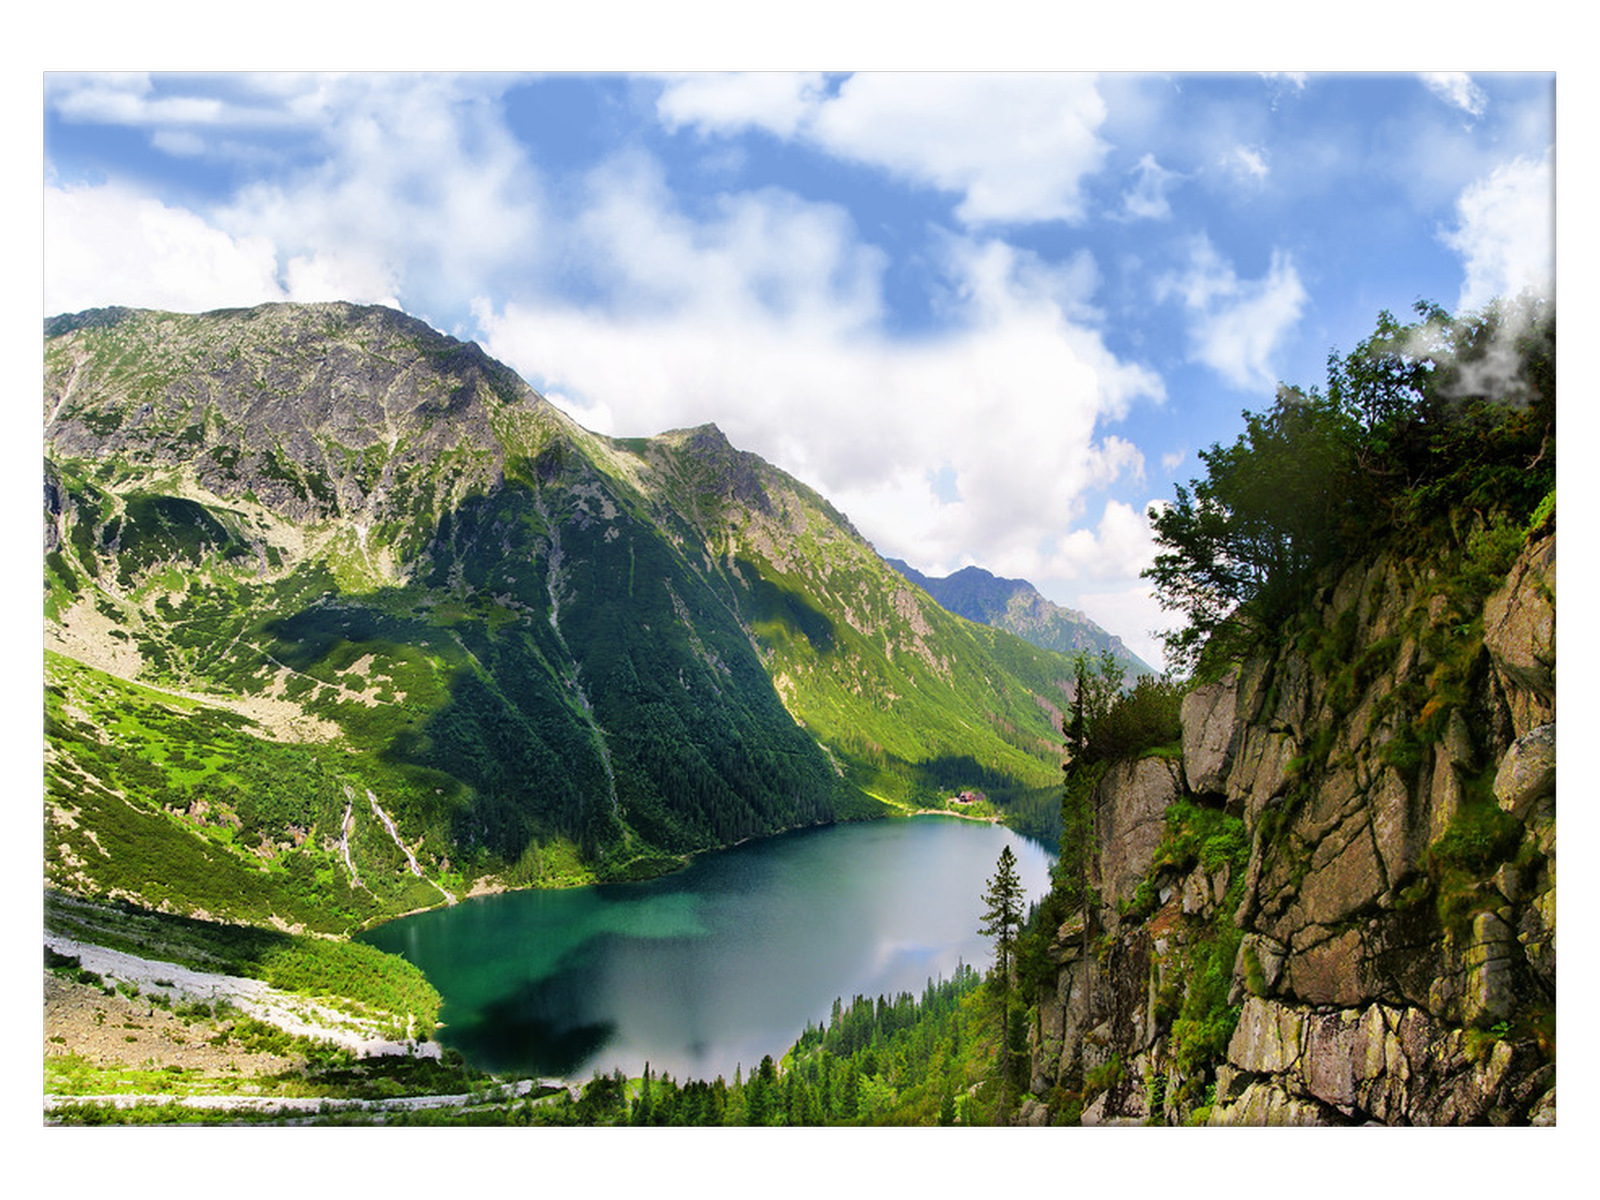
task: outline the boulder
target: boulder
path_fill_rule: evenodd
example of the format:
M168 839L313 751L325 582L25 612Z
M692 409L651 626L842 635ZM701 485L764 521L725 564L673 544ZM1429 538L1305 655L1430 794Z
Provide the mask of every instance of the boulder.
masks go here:
M1018 1125L1040 1127L1049 1125L1050 1119L1049 1108L1043 1103L1034 1097L1030 1097L1023 1102L1018 1111L1017 1120Z
M1553 1127L1557 1125L1556 1112L1556 1090L1553 1085L1534 1105L1530 1116L1529 1125L1539 1127Z
M1552 722L1535 728L1515 741L1502 757L1494 782L1494 794L1501 808L1523 818L1539 801L1556 793L1556 749L1555 726Z

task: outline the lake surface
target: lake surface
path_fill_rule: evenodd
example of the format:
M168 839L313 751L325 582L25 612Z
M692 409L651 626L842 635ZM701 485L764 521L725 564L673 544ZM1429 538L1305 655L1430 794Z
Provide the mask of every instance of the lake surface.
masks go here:
M788 834L697 857L689 868L672 876L638 883L486 896L388 923L362 935L362 940L413 961L444 997L440 1040L485 1070L582 1078L619 1067L636 1076L646 1063L682 1078L732 1078L737 1065L747 1073L767 1053L777 1058L810 1023L826 1024L834 998L921 993L929 978L950 977L961 961L985 971L992 962L992 944L979 934L983 892L1003 846L1011 845L1029 899L1045 895L1051 857L1043 846L999 826L950 818L919 817L836 826Z

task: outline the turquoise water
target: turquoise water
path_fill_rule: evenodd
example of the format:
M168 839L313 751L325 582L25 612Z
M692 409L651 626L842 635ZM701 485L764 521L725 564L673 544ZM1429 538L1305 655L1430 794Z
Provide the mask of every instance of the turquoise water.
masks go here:
M809 1022L825 1024L834 999L921 992L929 978L951 975L960 961L985 969L993 959L991 943L978 934L983 892L1003 845L1011 845L1027 895L1035 900L1047 891L1050 856L1044 847L1001 827L947 818L924 817L838 826L794 833L700 856L681 873L647 882L483 897L385 924L362 939L418 964L444 998L442 1041L483 1069L581 1078L617 1067L638 1075L646 1062L679 1078L728 1078L787 1048Z

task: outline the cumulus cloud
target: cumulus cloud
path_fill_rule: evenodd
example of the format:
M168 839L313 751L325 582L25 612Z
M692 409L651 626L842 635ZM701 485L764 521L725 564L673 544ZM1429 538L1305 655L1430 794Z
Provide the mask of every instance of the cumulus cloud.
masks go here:
M671 128L693 126L707 132L728 133L751 127L807 142L828 153L885 170L913 184L961 194L955 215L969 226L1000 222L1077 221L1084 215L1081 181L1101 167L1107 149L1097 133L1107 114L1093 77L1079 74L867 73L848 77L830 94L819 76L742 76L669 81L658 103L658 115Z
M477 307L488 350L516 367L585 425L614 434L645 434L715 419L733 441L821 488L883 552L931 570L955 569L971 546L982 545L997 569L1034 575L1058 553L1057 541L1092 490L1141 473L1144 461L1135 446L1102 430L1138 399L1161 399L1163 385L1151 372L1116 359L1086 319L1093 264L1050 265L1004 242L950 236L935 251L951 307L951 329L938 339L899 340L882 331L879 252L861 243L841 213L776 191L727 199L714 219L689 222L636 162L598 174L579 241L598 258L609 247L599 274L610 300L589 309L538 299ZM1116 559L1095 555L1078 541L1069 558L1075 564ZM1089 540L1121 533L1115 519Z
M1288 254L1274 250L1267 274L1256 281L1240 279L1231 263L1226 261L1203 236L1194 244L1188 269L1163 276L1155 288L1159 300L1177 299L1187 308L1191 359L1207 365L1240 390L1270 390L1277 380L1271 361L1298 320L1309 297Z
M416 311L427 312L535 268L540 247L540 182L503 123L492 83L451 77L359 76L327 85L337 91L319 133L323 152L312 165L249 184L218 212L217 220L226 227L259 231L272 239L286 262L299 261L296 278L312 289L331 280L361 289L359 299L375 302L401 291ZM306 96L301 103L310 110L323 100Z
M634 150L550 191L506 127L495 81L363 76L340 78L239 80L210 106L186 104L182 79L55 81L56 110L142 128L165 154L228 159L255 178L206 210L171 207L120 187L52 189L51 299L60 310L114 302L191 309L274 300L339 298L404 305L422 316L472 303L473 335L591 429L639 435L716 419L732 439L823 490L884 551L930 569L964 566L974 546L1006 573L1099 572L1133 563L1130 509L1089 510L1096 490L1143 476L1143 455L1110 427L1136 403L1163 400L1160 378L1109 351L1093 301L1100 275L1087 251L1050 261L993 236L937 232L920 250L938 313L939 334L897 335L887 331L884 252L865 240L846 209L773 188L700 197L691 211L676 203L659 163ZM716 133L743 121L957 195L963 221L1070 219L1080 213L1079 182L1105 152L1093 133L1103 116L1093 82L1081 76L925 77L853 77L835 88L817 77L669 81L658 116L664 123ZM1002 130L976 112L996 106L1010 118ZM273 172L255 174L250 155L273 157Z
M1468 74L1463 72L1432 72L1422 74L1422 80L1433 93L1446 102L1474 117L1482 116L1487 106L1487 96Z
M274 249L268 238L252 235L236 236L218 228L191 211L166 205L123 184L46 188L44 213L45 269L44 303L46 315L112 304L189 311L283 300L287 294L277 281Z
M175 157L224 159L276 167L205 211L145 208L143 241L120 247L94 244L108 225L62 225L46 257L51 274L64 283L79 258L136 262L157 259L158 271L121 295L160 293L169 306L187 309L268 299L316 300L334 298L395 305L403 294L414 312L456 309L464 297L539 265L540 190L538 178L503 123L497 100L505 81L489 76L356 75L230 75L219 78L132 75L48 76L45 101L63 120L113 123L146 131L152 147ZM129 205L125 190L100 193L99 213L113 221L107 205ZM93 193L78 188L79 211ZM115 276L98 290L110 296Z
M780 189L721 194L707 211L691 218L675 206L658 163L646 156L631 153L609 161L590 175L575 217L563 230L567 258L578 262L590 286L603 289L613 310L628 313L692 311L704 318L736 319L751 311L764 311L780 321L844 331L876 322L881 316L881 276L886 262L882 252L860 241L848 213L836 205L809 202Z
M289 299L298 302L345 301L401 307L395 270L377 256L357 249L351 252L321 251L291 257L283 273Z
M1135 653L1157 669L1165 669L1162 633L1176 630L1184 624L1184 615L1163 610L1151 587L1140 579L1140 573L1152 564L1159 549L1144 510L1114 500L1107 502L1094 529L1080 528L1059 541L1054 553L1039 560L1031 577L1043 594L1082 612L1104 628L1115 631Z
M1554 298L1554 186L1552 152L1548 150L1538 159L1521 157L1500 166L1465 189L1456 203L1457 226L1441 234L1443 242L1463 258L1465 275L1458 303L1459 311L1479 309L1496 297L1512 297L1526 289L1546 298Z

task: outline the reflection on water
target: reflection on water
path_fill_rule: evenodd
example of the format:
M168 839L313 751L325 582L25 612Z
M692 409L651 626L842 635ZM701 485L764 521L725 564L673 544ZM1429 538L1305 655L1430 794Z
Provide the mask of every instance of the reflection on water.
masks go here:
M517 1072L536 1064L541 1074L574 1075L601 1050L615 1033L615 1025L607 1021L574 1025L571 1014L582 1007L573 1003L571 977L559 974L543 981L521 983L507 994L488 1000L463 1027L453 1029L452 1044L477 1066L493 1071Z
M951 975L961 962L987 966L993 950L979 933L982 891L1003 845L1011 844L1030 897L1047 890L1049 857L1041 846L1000 827L949 819L917 818L805 831L702 856L678 875L642 883L484 897L383 925L363 938L420 965L445 999L441 1039L486 1070L579 1077L616 1066L637 1075L645 1062L681 1078L726 1076L783 1051L809 1023L825 1022L835 997L920 994L928 979Z

